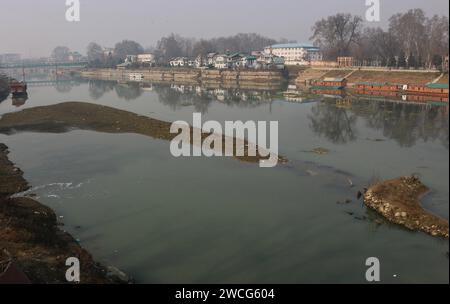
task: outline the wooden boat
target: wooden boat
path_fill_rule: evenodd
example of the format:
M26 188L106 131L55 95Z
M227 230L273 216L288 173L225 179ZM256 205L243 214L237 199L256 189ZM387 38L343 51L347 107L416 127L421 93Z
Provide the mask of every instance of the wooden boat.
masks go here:
M319 79L315 80L311 80L310 84L312 89L344 89L347 85L347 80L344 78L324 78L323 80Z
M356 89L359 91L380 92L397 92L401 91L402 86L397 84L393 84L377 82L362 82L356 84Z
M405 85L404 90L405 93L418 95L437 96L448 97L449 93L449 84L429 83L425 85L417 85L413 84Z
M16 80L14 80L10 82L10 90L12 95L15 96L22 95L26 95L27 93L27 84L24 82L20 82Z

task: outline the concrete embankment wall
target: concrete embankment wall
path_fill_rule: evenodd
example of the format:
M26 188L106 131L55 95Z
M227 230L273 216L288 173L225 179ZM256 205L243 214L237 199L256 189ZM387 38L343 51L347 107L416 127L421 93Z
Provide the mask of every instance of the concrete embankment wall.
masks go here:
M351 86L359 82L379 82L397 84L425 84L431 82L441 75L440 71L426 70L400 70L378 69L353 69L349 68L333 69L317 69L311 68L300 72L296 81L299 84L307 83L312 79L322 79L328 77L347 77L348 85Z
M276 82L278 83L284 81L283 76L281 71L260 71L244 70L240 71L222 70L210 70L188 69L154 69L125 70L111 69L99 69L83 71L81 73L82 77L98 79L115 80L130 80L130 74L142 74L144 81L157 81L180 82L190 82L195 81L200 82L246 82L259 83Z

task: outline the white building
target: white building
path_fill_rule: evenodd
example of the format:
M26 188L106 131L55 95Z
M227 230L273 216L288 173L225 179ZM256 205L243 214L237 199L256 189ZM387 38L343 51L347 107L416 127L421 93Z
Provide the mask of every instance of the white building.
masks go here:
M251 68L255 67L257 59L257 57L255 56L242 56L239 61L236 62L236 66L240 68Z
M225 54L220 54L215 56L213 62L214 68L219 69L227 69L229 66L229 56Z
M183 57L178 57L173 59L169 61L169 63L171 67L185 67L189 65L189 60L187 58Z
M262 53L257 57L257 61L256 66L260 68L273 68L284 69L285 65L285 58L271 54Z
M322 60L322 55L319 48L307 44L292 43L288 44L278 44L267 47L263 51L267 54L271 54L276 56L283 57L286 65L308 65L312 61L318 61Z
M153 64L155 61L155 56L152 54L141 54L137 55L137 62L143 64Z
M206 58L206 62L208 66L214 66L214 60L217 54L215 53L209 53Z
M125 63L132 64L132 63L136 63L137 61L137 56L135 55L127 55L125 59Z

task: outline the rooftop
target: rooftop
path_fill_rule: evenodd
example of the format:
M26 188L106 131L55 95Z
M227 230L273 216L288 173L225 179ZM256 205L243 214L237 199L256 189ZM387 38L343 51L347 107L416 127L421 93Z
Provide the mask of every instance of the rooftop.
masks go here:
M426 87L434 89L447 89L449 88L449 84L432 83L428 83L427 85L426 83Z
M289 43L285 44L276 44L269 47L274 48L299 48L310 49L314 49L319 50L319 48L312 45L313 44L301 43Z

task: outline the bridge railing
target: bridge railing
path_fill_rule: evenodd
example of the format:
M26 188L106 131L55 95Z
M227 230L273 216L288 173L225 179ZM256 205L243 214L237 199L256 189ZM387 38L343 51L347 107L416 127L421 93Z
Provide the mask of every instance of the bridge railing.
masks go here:
M53 62L49 63L30 63L4 64L0 64L0 69L7 69L38 68L46 68L44 67L54 68L59 67L57 68L72 67L86 67L88 64L88 62Z

